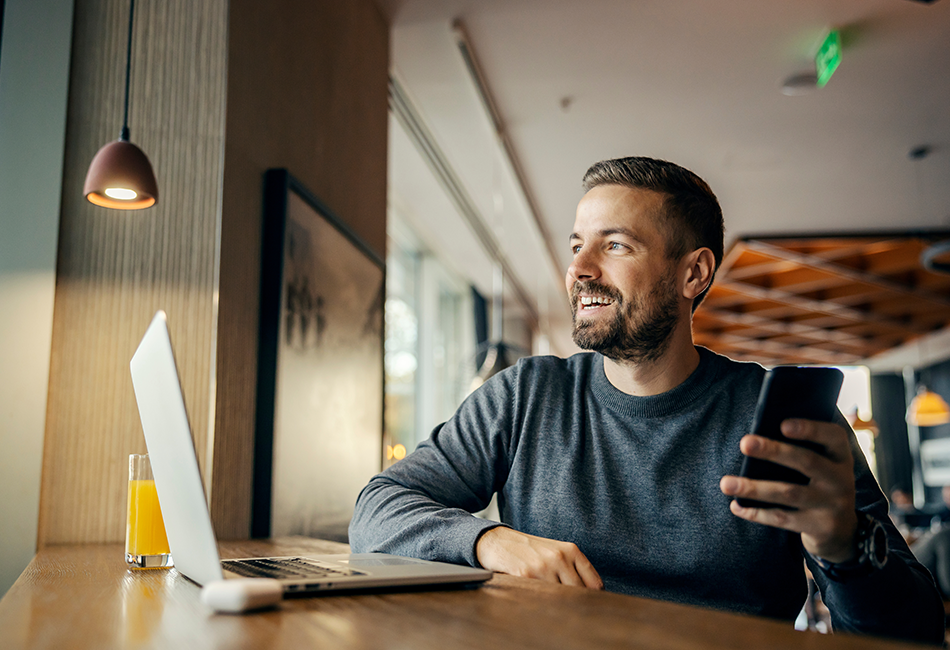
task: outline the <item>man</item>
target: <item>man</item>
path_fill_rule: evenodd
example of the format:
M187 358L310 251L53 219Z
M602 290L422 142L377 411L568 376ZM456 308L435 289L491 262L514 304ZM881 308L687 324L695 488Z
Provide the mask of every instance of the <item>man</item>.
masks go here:
M934 578L943 599L950 599L950 528L942 527L926 533L912 544L911 549L915 556L928 570Z
M836 424L790 420L781 427L788 437L822 443L826 455L747 434L765 369L756 364L735 362L692 344L690 316L705 294L722 259L723 221L718 202L706 183L682 167L643 157L600 162L587 171L571 240L573 259L566 276L577 346L592 351L567 358L531 357L492 378L407 458L372 479L360 496L349 533L354 551L380 551L474 565L521 576L790 620L800 611L806 595L803 556L818 583L837 629L943 643L943 608L930 576L915 560L887 516L887 502L873 478L843 417ZM811 477L807 486L739 478L743 454L782 463ZM497 492L502 524L471 516L485 507ZM744 509L729 497L747 497L795 509ZM884 549L882 523L890 548Z
M920 511L914 506L912 497L901 485L892 489L890 495L890 517L906 539L910 536L917 537L921 528L929 528L932 524L932 515Z
M919 530L926 526L930 528L911 543L910 548L912 552L921 564L926 567L933 577L943 599L950 599L950 524L950 485L944 485L941 491L944 508L932 515L913 510L919 517L924 517L923 522L918 518ZM905 523L908 523L908 515L905 515ZM914 508L912 502L909 507Z

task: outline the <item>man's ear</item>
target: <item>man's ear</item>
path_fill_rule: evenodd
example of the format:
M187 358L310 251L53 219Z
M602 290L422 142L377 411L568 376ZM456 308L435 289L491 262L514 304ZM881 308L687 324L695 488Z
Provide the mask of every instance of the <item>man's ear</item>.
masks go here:
M684 256L681 268L684 280L683 296L691 300L699 295L711 284L715 268L715 258L711 249L703 247L693 251Z

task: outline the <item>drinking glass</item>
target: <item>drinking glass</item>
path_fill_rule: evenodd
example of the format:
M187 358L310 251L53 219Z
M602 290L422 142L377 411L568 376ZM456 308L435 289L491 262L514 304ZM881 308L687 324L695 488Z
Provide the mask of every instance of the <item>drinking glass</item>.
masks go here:
M128 509L126 536L126 561L129 567L134 569L157 568L171 566L172 562L160 506L148 454L131 454L129 458Z

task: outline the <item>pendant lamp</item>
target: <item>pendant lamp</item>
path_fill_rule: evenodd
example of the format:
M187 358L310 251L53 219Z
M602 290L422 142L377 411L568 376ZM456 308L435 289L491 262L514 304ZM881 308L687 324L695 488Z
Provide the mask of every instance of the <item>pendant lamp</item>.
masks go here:
M130 0L128 38L126 66L123 125L118 140L103 146L92 160L84 184L84 195L91 203L104 207L123 210L136 210L150 207L158 201L158 186L151 164L143 151L129 141L128 117L132 35L134 11L134 0Z
M911 424L917 426L937 426L950 423L950 408L945 400L938 394L929 390L924 386L920 386L907 411L907 421Z

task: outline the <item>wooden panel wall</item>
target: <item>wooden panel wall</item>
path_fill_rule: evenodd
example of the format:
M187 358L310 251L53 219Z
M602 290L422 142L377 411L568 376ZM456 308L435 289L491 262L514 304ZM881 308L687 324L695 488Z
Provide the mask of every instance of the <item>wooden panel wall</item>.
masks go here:
M127 364L153 313L161 307L167 311L200 462L206 476L215 335L215 294L226 79L227 0L140 0L136 3L130 114L131 139L150 157L159 183L159 204L145 211L122 212L92 206L81 196L85 173L97 149L120 135L128 13L128 0L76 0L49 393L41 491L38 543L119 541L124 538L127 454L145 451Z
M127 10L126 0L77 0L75 20L49 395L41 493L39 543L120 541L124 534L126 456L145 449L128 371L129 359L156 308L167 310L200 464L209 491L215 528L222 539L249 536L258 314L262 175L268 167L287 167L381 254L385 255L385 236L388 27L372 0L273 0L139 0L136 9L130 117L131 139L150 156L160 185L159 205L142 212L126 213L91 206L81 196L86 168L99 147L117 137L121 126Z
M383 257L385 253L388 44L388 26L372 0L271 0L231 0L229 22L227 117L223 193L213 487L211 493L212 515L219 538L243 538L249 535L258 316L258 295L263 172L270 167L286 167Z

